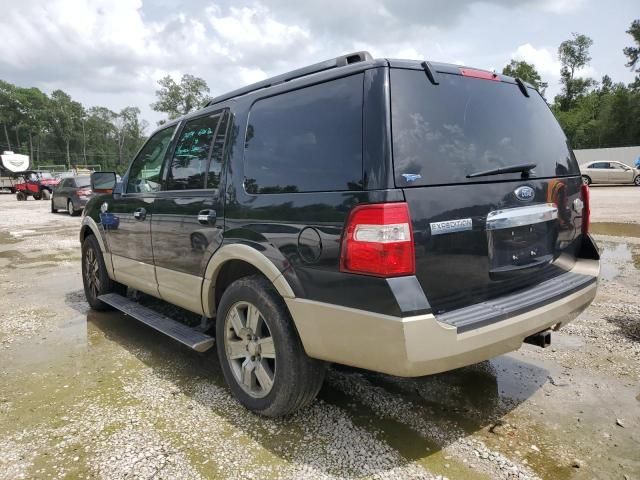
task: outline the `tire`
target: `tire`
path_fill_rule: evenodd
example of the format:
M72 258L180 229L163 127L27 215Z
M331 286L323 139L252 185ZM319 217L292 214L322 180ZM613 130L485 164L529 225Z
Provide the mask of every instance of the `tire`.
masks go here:
M634 184L637 186L640 186L640 175L639 175L637 176L636 176L634 180Z
M585 175L583 175L582 178L583 184L589 186L592 184L592 181L590 177Z
M79 213L79 211L74 209L72 201L69 199L67 202L67 212L68 212L70 216L77 216Z
M33 196L34 200L41 200L42 196L42 193L40 192L35 192L37 193L33 193Z
M51 205L51 213L57 213L57 209L54 206L54 201L52 197L50 201Z
M51 194L48 189L44 189L41 193L41 199L43 200L47 200L51 199Z
M97 299L98 296L109 293L118 293L122 295L126 294L126 286L114 281L109 278L99 244L95 236L91 235L86 237L82 244L82 262L81 260L83 282L86 299L92 309L97 310L108 310L112 307Z
M17 201L26 201L26 195L22 192L18 192L17 191L16 196Z
M235 398L249 410L265 416L276 417L290 414L310 404L316 397L323 383L326 367L324 362L310 358L306 355L284 302L268 279L260 275L255 275L237 279L224 291L218 308L216 326L216 340L218 356L226 382ZM247 383L241 380L243 372L247 374L246 365L252 366ZM250 308L255 308L258 313L257 317L248 314ZM247 322L248 317L257 318L256 322ZM255 329L251 328L251 323L258 325ZM231 359L234 349L237 356ZM264 346L269 344L269 354Z

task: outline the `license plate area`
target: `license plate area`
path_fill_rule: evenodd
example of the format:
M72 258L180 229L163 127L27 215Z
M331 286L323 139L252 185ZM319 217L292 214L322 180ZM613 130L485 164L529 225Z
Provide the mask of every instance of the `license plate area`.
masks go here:
M488 256L489 260L489 272L492 277L511 274L528 269L546 265L553 260L557 233L557 209L553 203L526 207L502 210L491 212L487 218Z

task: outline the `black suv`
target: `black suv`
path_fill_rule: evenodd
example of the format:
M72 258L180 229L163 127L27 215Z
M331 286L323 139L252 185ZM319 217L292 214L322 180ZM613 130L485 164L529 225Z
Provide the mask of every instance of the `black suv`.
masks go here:
M213 99L207 107L162 126L147 141L116 188L114 173L94 173L91 188L102 193L86 205L81 230L83 280L88 301L95 310L113 306L201 352L216 344L219 360L232 393L249 409L268 416L284 415L312 402L321 386L328 361L400 376L421 376L464 366L519 348L524 341L546 346L551 332L575 318L595 298L600 256L589 235L589 197L574 156L559 125L536 89L518 79L449 64L374 58L362 51L284 74ZM194 329L153 311L126 296L127 286L202 315L202 325Z

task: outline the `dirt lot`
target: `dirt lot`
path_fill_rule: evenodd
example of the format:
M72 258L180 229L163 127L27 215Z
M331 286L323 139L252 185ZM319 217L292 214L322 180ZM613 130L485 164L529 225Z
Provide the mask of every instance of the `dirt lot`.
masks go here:
M35 478L257 478L433 478L466 479L513 478L640 479L640 187L597 187L593 189L594 231L603 253L602 277L597 300L577 321L553 337L553 347L543 350L527 345L519 351L471 367L420 379L401 379L334 366L318 400L308 409L288 419L266 420L245 411L230 396L213 353L197 354L120 314L89 312L82 290L77 234L80 218L49 213L49 202L16 202L14 196L0 195L0 479Z

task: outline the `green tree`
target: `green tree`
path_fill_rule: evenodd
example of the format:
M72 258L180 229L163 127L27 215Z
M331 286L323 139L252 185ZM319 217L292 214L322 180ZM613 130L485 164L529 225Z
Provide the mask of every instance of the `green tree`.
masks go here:
M573 38L562 42L558 49L558 56L562 66L561 71L561 77L562 91L560 95L556 96L555 103L561 111L567 111L575 106L576 99L586 94L595 83L592 79L576 77L576 71L588 65L591 60L589 49L593 43L592 39L583 34L573 33Z
M542 82L542 80L534 65L526 62L527 61L518 61L512 59L509 64L504 67L502 71L502 74L518 78L529 83L539 90Z
M151 104L152 109L156 111L166 113L170 121L190 112L203 107L209 100L209 87L204 79L187 74L185 74L178 85L172 77L168 75L158 81L161 88L156 91L157 101Z
M70 96L61 90L55 90L51 95L50 109L49 113L54 133L57 137L58 141L64 145L66 154L66 163L69 169L72 164L71 160L70 149L71 142L76 138L79 130L80 120L84 115L84 110L81 104L72 100Z
M632 23L630 27L626 32L632 36L636 46L626 47L623 49L623 53L629 60L625 65L637 73L640 73L640 19L635 19ZM631 87L636 90L640 90L640 75L636 75L635 80Z

